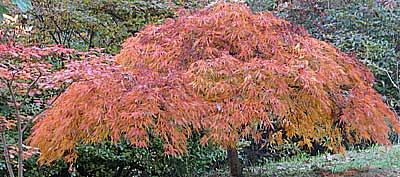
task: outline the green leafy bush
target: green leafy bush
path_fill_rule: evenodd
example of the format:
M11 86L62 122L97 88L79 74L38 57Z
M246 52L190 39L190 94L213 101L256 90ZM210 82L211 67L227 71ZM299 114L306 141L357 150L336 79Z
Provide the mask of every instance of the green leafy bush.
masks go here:
M69 165L62 161L58 161L50 166L46 165L39 167L36 163L37 158L32 158L26 161L26 176L115 176L198 176L219 166L225 160L225 152L219 148L211 146L205 147L201 146L194 139L190 141L187 154L181 157L169 157L163 154L163 142L158 138L153 138L148 148L133 148L128 144L122 142L116 145L110 143L106 143L87 145L78 147L79 156L75 164Z
M185 155L181 157L169 157L163 154L163 144L161 140L157 138L154 138L147 148L133 148L125 143L121 143L117 146L107 143L91 146L82 146L78 148L80 153L76 163L74 166L78 176L139 176L196 176L208 171L216 164L222 161L225 157L224 151L213 147L202 147L197 143L192 141L189 145L189 152Z

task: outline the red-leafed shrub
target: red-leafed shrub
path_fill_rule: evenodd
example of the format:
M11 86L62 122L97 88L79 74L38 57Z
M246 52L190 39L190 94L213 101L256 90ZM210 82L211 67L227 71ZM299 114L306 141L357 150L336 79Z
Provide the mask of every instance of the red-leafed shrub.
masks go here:
M14 176L13 168L14 162L13 158L18 157L18 163L18 176L22 176L24 171L28 168L23 169L23 161L37 153L37 149L23 145L23 134L32 127L32 122L40 111L50 106L57 98L57 92L68 85L74 80L81 79L89 79L94 78L88 73L85 78L80 74L66 70L61 71L57 74L56 70L62 68L65 63L73 61L69 67L74 67L81 66L88 70L92 69L86 66L96 66L97 71L102 67L107 64L97 64L96 62L105 61L108 59L107 55L95 51L87 52L80 52L59 46L43 46L39 47L35 46L25 46L12 41L4 44L0 43L0 124L1 148L9 176ZM0 169L0 174L5 175L3 169ZM96 57L95 64L91 61ZM81 60L84 58L91 58L88 60ZM91 75L99 75L97 72ZM91 62L91 65L85 64L89 62ZM54 95L53 99L48 99ZM16 134L19 136L12 137Z
M29 140L31 145L41 148L40 162L49 162L62 157L71 162L75 160L76 154L74 148L78 142L89 143L109 140L115 142L124 139L137 147L145 147L150 135L162 137L166 154L179 155L186 152L186 142L194 130L202 133L201 144L212 142L228 149L228 155L236 155L234 149L238 140L252 137L257 142L269 142L284 143L283 139L300 138L299 145L311 146L312 142L320 143L334 151L343 151L342 140L343 134L352 142L363 139L372 140L384 144L389 143L387 136L391 128L383 123L386 117L396 131L400 133L400 125L395 115L382 101L380 96L371 86L374 81L373 75L362 63L336 49L329 44L311 37L304 29L284 20L276 18L269 12L253 14L245 5L220 3L214 7L183 15L176 19L167 20L164 24L147 26L135 36L127 39L115 62L121 67L115 67L107 72L107 68L101 68L102 76L84 80L73 84L57 101L54 106L42 115L43 120L37 123ZM95 67L91 70L87 70L81 74L97 72ZM269 137L261 136L266 132L270 132Z

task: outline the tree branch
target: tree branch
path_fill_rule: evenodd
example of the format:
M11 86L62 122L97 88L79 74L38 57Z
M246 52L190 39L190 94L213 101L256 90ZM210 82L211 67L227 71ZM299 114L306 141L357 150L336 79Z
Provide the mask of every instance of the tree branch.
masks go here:
M22 131L23 132L25 131L27 127L31 124L33 119L45 111L45 110L53 105L63 92L64 91L60 91L60 92L51 102L47 104L47 106L33 116L32 115L32 119L29 119L27 123L23 126Z
M385 69L380 67L375 64L373 64L369 62L366 62L370 65L373 66L377 69L381 71L385 72L385 73L394 87L398 90L400 90L399 86L395 83L388 70Z
M11 95L12 101L14 105L16 114L17 121L18 137L18 177L22 177L23 175L23 155L22 130L21 125L22 119L19 112L19 107L16 100L13 88L12 87L13 79L12 80L8 82L7 87ZM14 78L15 74L13 74L13 77Z
M33 88L34 86L38 81L42 75L42 74L43 73L39 72L40 73L39 75L29 86L26 93L23 98L23 102L21 103L20 107L24 106L26 102L27 97L28 99L29 93Z
M4 150L4 153L6 164L10 177L14 177L15 176L11 165L10 158L9 154L8 147L6 140L6 139L3 128L1 128L0 132L1 134L2 142Z

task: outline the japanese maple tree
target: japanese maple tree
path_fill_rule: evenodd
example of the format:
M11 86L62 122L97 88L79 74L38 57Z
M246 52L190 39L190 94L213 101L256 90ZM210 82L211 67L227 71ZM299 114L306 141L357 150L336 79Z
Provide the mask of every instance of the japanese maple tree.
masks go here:
M46 76L52 74L52 65L48 62L47 57L58 57L64 53L68 53L73 50L63 48L59 46L46 47L42 48L38 47L26 47L19 44L10 42L6 44L0 44L0 93L1 99L5 98L7 102L8 107L12 110L12 114L6 117L0 115L0 130L6 163L8 170L10 176L14 176L10 160L10 149L16 149L12 151L15 152L18 157L18 176L23 176L23 160L35 153L33 148L23 145L23 134L26 129L31 126L32 116L21 112L21 109L25 108L26 104L36 95L41 94L43 90L39 85ZM7 145L7 139L5 135L6 130L11 130L15 128L16 127L18 135L18 145L15 147ZM38 105L42 104L40 100L36 100Z
M76 77L78 73L64 71L55 72L71 61L72 66L66 65L70 67L75 67L87 63L96 58L102 58L95 61L100 62L107 62L108 57L99 50L94 50L87 52L81 52L59 46L31 46L18 42L19 38L29 37L29 30L18 20L18 16L13 17L9 16L5 16L6 18L1 22L0 35L0 104L1 108L0 117L0 132L2 149L9 177L14 177L14 156L18 158L18 165L15 165L18 170L18 176L23 176L24 169L23 165L23 161L28 158L37 153L37 149L27 146L23 144L23 136L25 131L31 128L33 119L50 105L58 98L57 95L61 87L67 87ZM17 133L17 145L8 142L13 142L13 133ZM54 95L50 100L45 99ZM100 69L100 65L95 67ZM81 80L84 79L79 75Z
M42 114L29 139L30 145L40 148L41 154L39 161L49 163L61 157L72 163L77 157L75 146L80 143L94 143L102 141L110 141L115 143L123 139L138 147L145 147L150 135L160 136L165 144L165 153L169 155L179 155L186 152L186 143L193 131L199 131L203 135L200 143L205 145L211 142L228 149L231 165L238 165L235 148L238 140L250 138L257 142L284 143L284 139L300 139L299 145L311 147L313 142L321 144L333 151L344 151L342 143L345 138L352 142L371 140L384 144L389 144L388 131L400 132L400 125L395 114L382 102L381 97L372 87L374 80L373 74L357 59L341 52L328 43L313 38L302 28L287 21L277 18L268 12L253 13L245 5L221 3L213 7L191 13L182 13L177 19L170 19L161 25L149 25L136 35L126 41L114 65L88 65L72 68L68 72L76 71L85 80L78 80L56 101L54 106ZM240 176L242 171L238 168L232 171L232 175ZM269 132L269 136L262 136L265 132ZM390 122L390 127L384 122Z
M59 46L44 46L40 47L34 46L26 46L16 43L10 42L6 44L0 44L0 104L6 103L8 109L12 110L10 114L6 116L0 115L0 128L1 140L4 150L3 154L5 158L10 177L14 177L11 160L11 156L18 156L18 176L22 176L23 172L23 160L35 154L37 150L23 144L23 133L32 126L33 119L44 110L52 105L59 95L55 95L49 100L36 98L39 95L43 95L43 92L59 92L61 87L66 87L79 76L79 80L86 79L76 72L67 72L64 70L57 72L57 67L52 64L67 63L67 67L78 67L86 64L95 58L97 62L105 62L109 59L106 54L99 53L99 51L81 52ZM18 137L18 145L14 147L7 144L6 132L17 129ZM40 111L34 114L30 114L26 111L33 101ZM96 64L91 62L97 69L101 67L101 63ZM59 60L57 63L53 60ZM84 68L90 69L89 66ZM86 77L90 77L89 73Z

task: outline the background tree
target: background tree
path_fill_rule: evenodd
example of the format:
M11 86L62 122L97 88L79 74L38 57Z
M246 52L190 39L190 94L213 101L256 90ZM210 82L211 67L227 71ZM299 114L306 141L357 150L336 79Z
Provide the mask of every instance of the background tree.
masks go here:
M176 16L175 10L182 8L192 9L195 7L200 7L205 5L207 1L179 0L149 0L145 1L139 0L127 0L123 1L109 0L36 0L32 0L33 10L29 12L31 20L30 23L36 27L34 33L33 37L29 39L29 42L46 44L50 43L64 45L68 47L83 50L87 50L93 47L98 47L105 48L105 52L114 54L118 53L121 44L127 37L131 36L140 30L144 26L151 23L156 24L160 24L167 18L171 18Z
M31 127L32 121L41 111L50 106L57 96L48 102L48 98L53 94L42 94L45 92L50 92L53 90L57 90L64 85L62 84L69 81L64 81L59 84L54 84L48 83L46 78L53 78L52 74L63 65L65 61L72 58L77 59L81 57L95 58L96 56L91 52L78 52L72 49L67 49L60 46L25 46L17 41L18 39L29 35L29 32L16 16L4 19L0 31L0 107L2 111L0 113L0 130L3 155L5 160L8 173L8 176L15 177L13 167L15 163L19 177L23 176L24 172L24 161L33 155L37 154L37 149L23 144L24 137ZM95 53L105 59L105 55ZM18 157L18 162L14 161L15 157ZM13 146L16 138L17 145Z
M372 73L356 59L339 51L327 43L313 38L302 28L284 20L278 19L270 13L260 13L254 14L244 5L222 3L214 7L192 13L183 14L175 20L170 19L160 26L149 25L135 36L126 41L121 52L117 57L116 65L108 66L95 61L83 67L74 67L78 74L78 79L55 103L54 107L46 111L36 125L29 140L31 145L41 149L40 163L49 163L61 157L72 163L77 157L75 146L80 143L95 143L105 141L117 142L122 139L137 147L146 147L150 135L160 137L164 143L164 152L169 155L181 155L187 151L186 143L193 131L201 133L201 144L215 143L228 149L228 156L232 166L240 166L237 159L236 144L240 139L250 139L262 143L282 143L286 140L298 140L300 146L311 147L312 142L320 143L332 151L344 151L342 143L344 137L351 142L358 142L365 139L388 145L388 132L392 129L400 133L400 125L395 114L385 105L380 96L371 86L374 81ZM241 168L231 168L232 176L241 176Z
M4 2L5 1L0 1L0 20L1 22L3 18L3 14L5 14L9 13L8 7L6 6L10 6L10 4L16 5L22 12L25 12L31 8L32 8L32 5L30 0L7 0Z
M31 101L33 96L37 94L41 94L42 89L38 88L38 83L42 78L51 72L51 65L45 60L45 56L54 56L71 51L58 47L41 48L33 47L25 47L15 44L10 43L6 44L0 44L0 88L1 98L0 103L3 103L5 97L7 103L12 110L7 117L0 116L2 119L1 128L2 141L4 152L4 156L6 160L9 173L10 176L14 176L10 160L9 146L5 134L9 129L13 129L15 124L17 128L18 144L13 151L17 153L18 161L18 176L23 176L23 160L32 155L33 149L23 144L23 139L24 131L29 127L32 120L32 116L21 113L21 109L27 109L26 104ZM24 150L30 151L25 154Z

